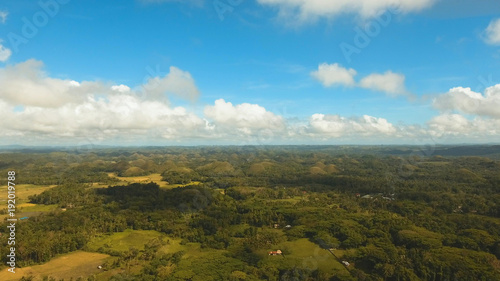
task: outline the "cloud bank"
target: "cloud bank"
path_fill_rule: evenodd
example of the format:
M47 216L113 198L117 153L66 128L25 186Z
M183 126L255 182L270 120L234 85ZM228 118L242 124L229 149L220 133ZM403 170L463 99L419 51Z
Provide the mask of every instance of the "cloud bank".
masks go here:
M440 113L423 125L407 125L395 124L383 117L365 115L359 116L343 116L336 114L318 112L308 117L287 119L257 104L246 103L234 104L224 99L217 99L211 104L204 105L201 111L194 108L171 105L168 98L171 93L188 100L199 97L200 92L196 87L194 79L189 72L172 67L168 75L149 79L145 84L134 87L99 81L78 81L53 78L43 70L43 63L36 60L29 60L21 63L0 68L0 129L3 133L0 144L10 144L14 143L33 144L47 143L54 145L65 143L75 144L83 140L90 143L125 144L153 143L158 144L216 143L243 144L304 143L335 143L339 142L360 143L412 143L416 139L433 139L437 138L460 142L466 140L477 141L500 138L500 84L487 88L483 94L472 92L470 88L456 87L436 97L431 103ZM370 75L361 80L360 85L370 88L397 93L401 92L404 79L392 72L382 74ZM338 84L351 85L352 81L347 78L355 75L355 71L345 69L338 65L324 65L318 69L318 77L332 86ZM320 75L322 71L327 74L348 75L336 80Z

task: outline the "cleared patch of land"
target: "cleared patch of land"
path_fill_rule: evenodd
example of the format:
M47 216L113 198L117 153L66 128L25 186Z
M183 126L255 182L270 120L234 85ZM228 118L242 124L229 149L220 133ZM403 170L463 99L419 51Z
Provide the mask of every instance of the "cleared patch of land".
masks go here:
M276 266L281 264L287 267L291 267L295 266L299 268L314 270L319 269L324 272L332 274L348 274L348 272L344 266L327 250L322 248L305 238L297 239L298 240L284 242L274 247L269 249L269 251L273 251L286 249L289 253L282 256L269 256L267 251L257 253L263 258L268 260L264 262Z
M201 183L196 181L188 184L170 184L166 181L162 181L162 177L160 173L156 173L145 176L123 177L117 176L116 173L108 173L109 177L118 179L120 181L112 185L127 185L133 183L145 183L154 182L158 184L162 188L173 188L182 187L190 185L197 185ZM98 184L100 183L94 183L93 187L106 187L109 185Z
M56 186L57 185L41 185L23 184L15 185L16 189L16 209L17 207L16 216L19 218L29 216L34 216L39 214L43 212L48 212L53 210L58 207L55 205L42 205L29 203L29 196L37 195L47 190ZM7 200L6 196L1 196L0 203L2 207L6 207L1 209L5 214L0 214L0 220L3 220L8 217L7 213Z
M20 184L15 186L16 198L16 204L19 208L21 204L28 203L28 197L32 195L36 195L41 193L46 190L47 190L56 186L57 185L40 185L24 184ZM7 200L6 196L2 196L0 200L0 202L6 202Z
M31 275L36 278L33 280L41 280L45 276L49 276L53 277L57 280L63 278L67 280L71 278L75 279L79 277L86 278L91 275L99 273L101 271L97 267L105 262L105 260L109 258L109 255L79 251L78 251L60 256L44 264L21 268L16 268L16 274L9 273L5 267L0 272L0 280L19 280L24 276L26 277Z
M87 244L87 249L91 251L96 251L100 248L107 249L120 252L128 251L132 247L143 250L146 243L152 239L162 236L162 234L156 231L144 230L134 230L128 229L123 232L114 233L110 235L105 235L95 238Z
M118 252L123 252L127 251L132 247L133 247L139 250L143 250L145 245L151 240L156 238L160 238L164 241L165 245L160 248L158 252L167 253L174 253L180 251L190 251L192 255L194 249L199 249L199 246L192 246L198 243L188 243L185 245L181 245L181 238L171 238L159 232L150 230L135 230L127 229L127 230L109 235L105 235L95 238L87 244L86 249L90 251L98 251L99 248L106 249Z

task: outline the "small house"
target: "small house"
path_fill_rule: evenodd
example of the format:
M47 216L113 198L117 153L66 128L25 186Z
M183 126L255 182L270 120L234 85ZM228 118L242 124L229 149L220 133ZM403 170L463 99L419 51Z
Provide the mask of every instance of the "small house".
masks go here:
M282 255L282 251L280 250L276 250L278 251L271 251L270 250L269 255L275 256L278 255Z

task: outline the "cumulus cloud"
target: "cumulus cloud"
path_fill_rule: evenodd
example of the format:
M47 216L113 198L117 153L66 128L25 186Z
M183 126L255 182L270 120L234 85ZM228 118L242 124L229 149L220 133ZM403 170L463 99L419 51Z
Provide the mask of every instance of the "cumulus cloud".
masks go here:
M484 95L473 91L469 88L458 87L450 89L448 92L439 96L433 100L434 107L442 111L447 112L458 111L462 113L496 118L500 118L500 84L495 85L486 89Z
M196 85L194 80L189 72L180 70L180 69L172 66L170 69L170 73L162 77L155 77L148 79L147 83L143 85L142 89L146 96L153 99L157 99L164 96L164 95L173 94L181 98L184 98L192 101L196 100L199 96L199 91Z
M381 91L392 97L403 96L407 96L413 98L413 95L406 89L405 82L406 77L402 74L394 73L391 71L387 71L383 74L373 73L365 77L358 83L356 83L353 77L357 75L357 71L351 68L349 69L343 67L337 63L330 64L324 63L318 66L318 70L313 71L310 73L313 78L320 82L326 87L331 87L336 85L351 86L356 86L376 91Z
M118 85L113 85L111 88L111 90L121 93L127 93L131 91L130 87L129 87L125 85L122 84Z
M405 76L401 74L393 73L392 71L388 71L382 74L375 73L367 76L362 79L359 84L361 87L377 91L381 91L384 92L390 96L393 97L404 95L410 95L405 86Z
M183 98L193 100L197 98L199 93L194 81L190 74L175 67L171 67L169 73L163 77L158 77L150 78L145 85L140 86L141 93L131 90L129 86L125 85L112 85L108 83L97 81L86 81L80 82L49 77L43 70L43 62L32 59L15 65L9 65L0 70L0 98L9 103L16 105L46 107L59 107L68 103L80 103L86 100L89 96L102 95L110 95L120 93L130 93L137 96L141 96L153 100L157 100L164 96L166 101L166 95L173 94Z
M496 119L477 117L470 120L463 116L458 114L443 114L433 118L427 123L429 128L428 132L431 136L443 138L446 137L455 137L459 139L467 139L472 140L476 139L484 140L489 137L500 137L500 120Z
M348 69L343 67L337 63L331 64L323 63L318 66L318 70L311 72L311 76L320 82L326 87L330 87L336 85L352 86L355 84L354 77L357 73L353 68Z
M495 45L500 45L500 18L498 19L492 20L489 25L486 29L484 33L484 39L488 44Z
M0 98L7 102L16 105L48 107L57 107L72 102L82 102L90 92L97 94L109 91L108 87L102 83L98 82L84 82L80 83L70 80L66 80L48 77L46 73L42 70L44 64L40 61L34 60L30 60L14 65L9 65L0 70Z
M393 134L397 131L395 127L385 119L381 118L378 118L366 115L359 117L348 118L337 115L313 114L309 121L309 127L307 130L310 134L322 137L331 137L335 138L349 136L347 137L360 136L385 136Z
M230 102L226 102L223 98L215 101L214 106L206 106L204 112L205 116L216 124L216 128L222 130L227 133L236 132L247 135L255 134L263 130L283 131L285 128L285 122L282 117L268 111L263 107L256 104L243 103L243 104L234 105Z
M153 98L165 93L170 93L189 98L194 98L199 94L189 73L172 66L170 73L163 77L150 78L146 84L139 88L153 95L145 97L137 90L133 90L129 86L95 81L84 81L80 82L68 79L53 78L43 71L43 62L35 60L30 60L14 65L8 65L0 70L0 118L4 121L0 127L7 134L24 136L28 139L51 138L65 137L69 138L94 136L103 139L121 137L125 139L144 138L151 134L161 139L181 139L188 136L193 137L206 136L206 121L182 107L172 108L165 99Z
M313 21L319 18L333 18L346 13L355 14L365 19L379 15L385 11L391 9L404 13L417 12L434 4L437 0L347 0L337 0L333 1L317 0L258 0L259 4L276 7L279 9L279 16L299 22L304 22Z
M0 11L0 23L3 23L1 24L5 23L8 15L8 12L6 11Z
M4 129L11 131L17 131L28 137L47 137L51 138L66 137L83 137L101 140L116 137L127 139L134 138L134 136L144 136L151 134L164 138L177 138L199 133L205 126L205 121L181 107L172 108L161 102L141 100L134 96L121 94L109 96L106 100L89 97L84 102L76 104L66 104L57 108L26 107L23 111L15 112L4 110L0 113L0 118L4 119ZM9 108L4 102L3 109Z
M0 40L0 62L6 62L10 57L12 53L11 50L5 47L1 44L2 41Z

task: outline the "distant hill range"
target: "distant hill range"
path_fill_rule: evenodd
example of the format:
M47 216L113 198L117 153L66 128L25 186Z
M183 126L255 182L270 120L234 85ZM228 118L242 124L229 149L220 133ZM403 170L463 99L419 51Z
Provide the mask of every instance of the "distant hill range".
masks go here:
M423 145L419 146L415 145L297 145L233 146L222 145L204 146L121 146L103 145L81 146L36 146L8 145L0 146L0 153L12 152L33 153L44 153L58 151L81 154L93 151L119 151L123 152L132 151L149 151L154 150L158 152L167 152L171 150L210 149L231 151L232 150L242 150L246 151L259 150L272 150L276 149L291 152L295 152L320 151L326 153L351 154L405 155L434 156L487 156L500 158L500 144L462 144L460 145Z
M441 145L436 147L428 146L417 147L409 146L395 148L387 147L385 151L380 151L384 154L400 155L405 154L405 155L414 152L422 152L419 154L423 154L427 156L434 156L438 155L445 156L485 156L500 155L500 145L468 145L452 146L454 145L446 146Z

